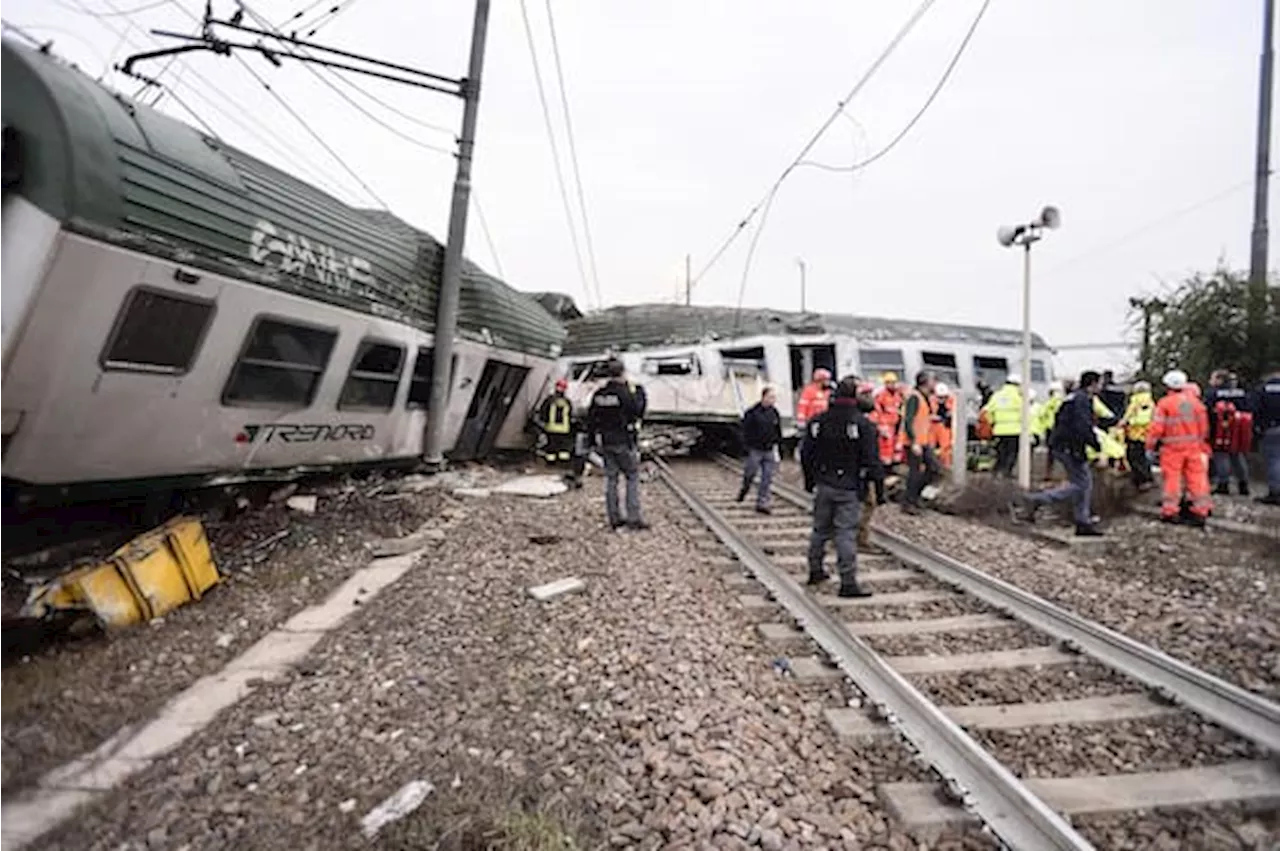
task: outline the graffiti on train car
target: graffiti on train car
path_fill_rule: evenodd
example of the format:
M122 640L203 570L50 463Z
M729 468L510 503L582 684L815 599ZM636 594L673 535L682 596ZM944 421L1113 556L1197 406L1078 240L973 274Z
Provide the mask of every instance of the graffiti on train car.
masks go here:
M323 284L348 293L356 286L367 287L374 285L373 266L368 259L351 254L345 254L330 246L282 228L263 218L257 221L250 239L250 257L254 262L298 277L311 277Z
M275 441L291 443L311 443L325 441L367 441L373 439L376 431L375 426L367 424L252 424L244 426L234 439L239 443L253 443L260 439L263 444Z

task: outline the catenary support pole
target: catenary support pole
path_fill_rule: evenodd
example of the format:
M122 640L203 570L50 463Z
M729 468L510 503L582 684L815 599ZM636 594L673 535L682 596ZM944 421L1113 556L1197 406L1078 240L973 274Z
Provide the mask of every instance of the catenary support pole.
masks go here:
M434 333L434 359L430 401L424 437L424 462L429 468L440 469L444 464L443 450L445 426L451 387L453 351L457 328L464 244L471 186L471 169L478 110L490 0L476 0L468 74L466 79L461 133L458 143L457 165Z
M691 255L686 253L685 273L686 271L685 284L685 305L690 307L691 303L692 279L691 274Z
M1273 48L1274 0L1264 0L1263 44L1260 62L1260 73L1255 172L1255 189L1250 261L1249 296L1248 306L1250 344L1258 353L1264 349L1263 320L1266 308L1268 247L1268 223L1267 219L1273 76Z
M1031 474L1030 399L1031 384L1031 313L1030 308L1031 286L1031 243L1029 239L1024 245L1023 313L1021 372L1021 417L1018 453L1018 483L1025 490L1030 488Z
M798 259L800 275L800 309L803 314L807 309L807 294L806 289L807 285L806 276L806 265L804 259Z
M968 437L967 433L968 419L966 393L958 387L952 391L951 429L952 435L952 483L960 488L967 484L967 471Z

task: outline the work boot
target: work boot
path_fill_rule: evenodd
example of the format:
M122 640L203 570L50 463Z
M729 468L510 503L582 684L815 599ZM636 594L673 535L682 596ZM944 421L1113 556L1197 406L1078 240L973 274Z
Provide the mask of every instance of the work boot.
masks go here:
M1186 525L1191 526L1189 527L1204 529L1206 526L1206 519L1204 516L1196 515L1191 515L1186 521Z
M1015 500L1010 504L1010 508L1012 519L1016 523L1034 524L1039 507L1037 503L1031 501L1024 496Z
M627 527L634 531L640 531L647 530L651 527L646 521L642 520L636 520L626 522Z
M1247 482L1239 482L1238 485L1238 494L1241 496L1250 496L1250 491L1249 486Z
M830 579L830 574L824 570L817 573L810 571L806 584L810 586L815 586L820 585Z
M1094 524L1082 525L1084 524L1078 524L1075 529L1075 535L1079 537L1099 537L1103 536L1103 532Z
M1229 495L1230 492L1228 483L1221 483L1216 485L1213 491L1214 495Z
M760 514L765 515L771 515L772 511L770 507L766 506L756 506L755 511Z
M1255 501L1261 504L1280 506L1280 493L1268 493L1267 495L1255 498Z
M609 520L609 525L612 530L616 530L621 528L627 525L626 521L620 520Z
M872 592L859 586L856 581L850 584L842 584L837 592L837 596L841 598L867 598L873 596Z
M1161 522L1173 525L1177 525L1181 524L1182 520L1180 516L1175 514L1171 515L1162 514L1160 518Z
M743 484L740 488L736 496L735 501L740 503L743 502L749 490L749 485Z

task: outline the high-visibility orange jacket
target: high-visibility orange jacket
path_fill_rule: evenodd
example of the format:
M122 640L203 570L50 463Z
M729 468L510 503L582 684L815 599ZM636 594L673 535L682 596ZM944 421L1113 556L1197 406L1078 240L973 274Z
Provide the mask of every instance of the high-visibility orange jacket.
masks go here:
M887 465L892 464L901 459L902 454L898 439L899 426L901 421L904 393L895 386L892 390L886 386L877 391L873 398L874 407L869 417L878 429L878 444L882 463Z
M1194 447L1196 451L1206 451L1209 427L1207 410L1200 399L1187 390L1169 392L1157 402L1152 419L1147 431L1146 442L1148 449L1154 449L1158 442L1169 448Z
M795 416L797 425L801 426L825 412L829 406L831 392L825 384L817 382L810 382L802 390L796 404Z

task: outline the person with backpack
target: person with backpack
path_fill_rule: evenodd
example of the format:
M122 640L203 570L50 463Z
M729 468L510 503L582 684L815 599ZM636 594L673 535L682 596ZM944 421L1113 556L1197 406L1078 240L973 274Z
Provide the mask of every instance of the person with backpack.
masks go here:
M1103 535L1092 520L1091 505L1093 478L1087 455L1087 449L1100 450L1101 446L1094 425L1093 400L1101 384L1101 376L1095 371L1086 371L1081 376L1077 388L1066 397L1058 411L1049 438L1050 451L1067 472L1068 482L1060 487L1022 495L1013 513L1015 521L1033 523L1039 507L1055 502L1074 501L1075 535L1083 537L1097 537Z

